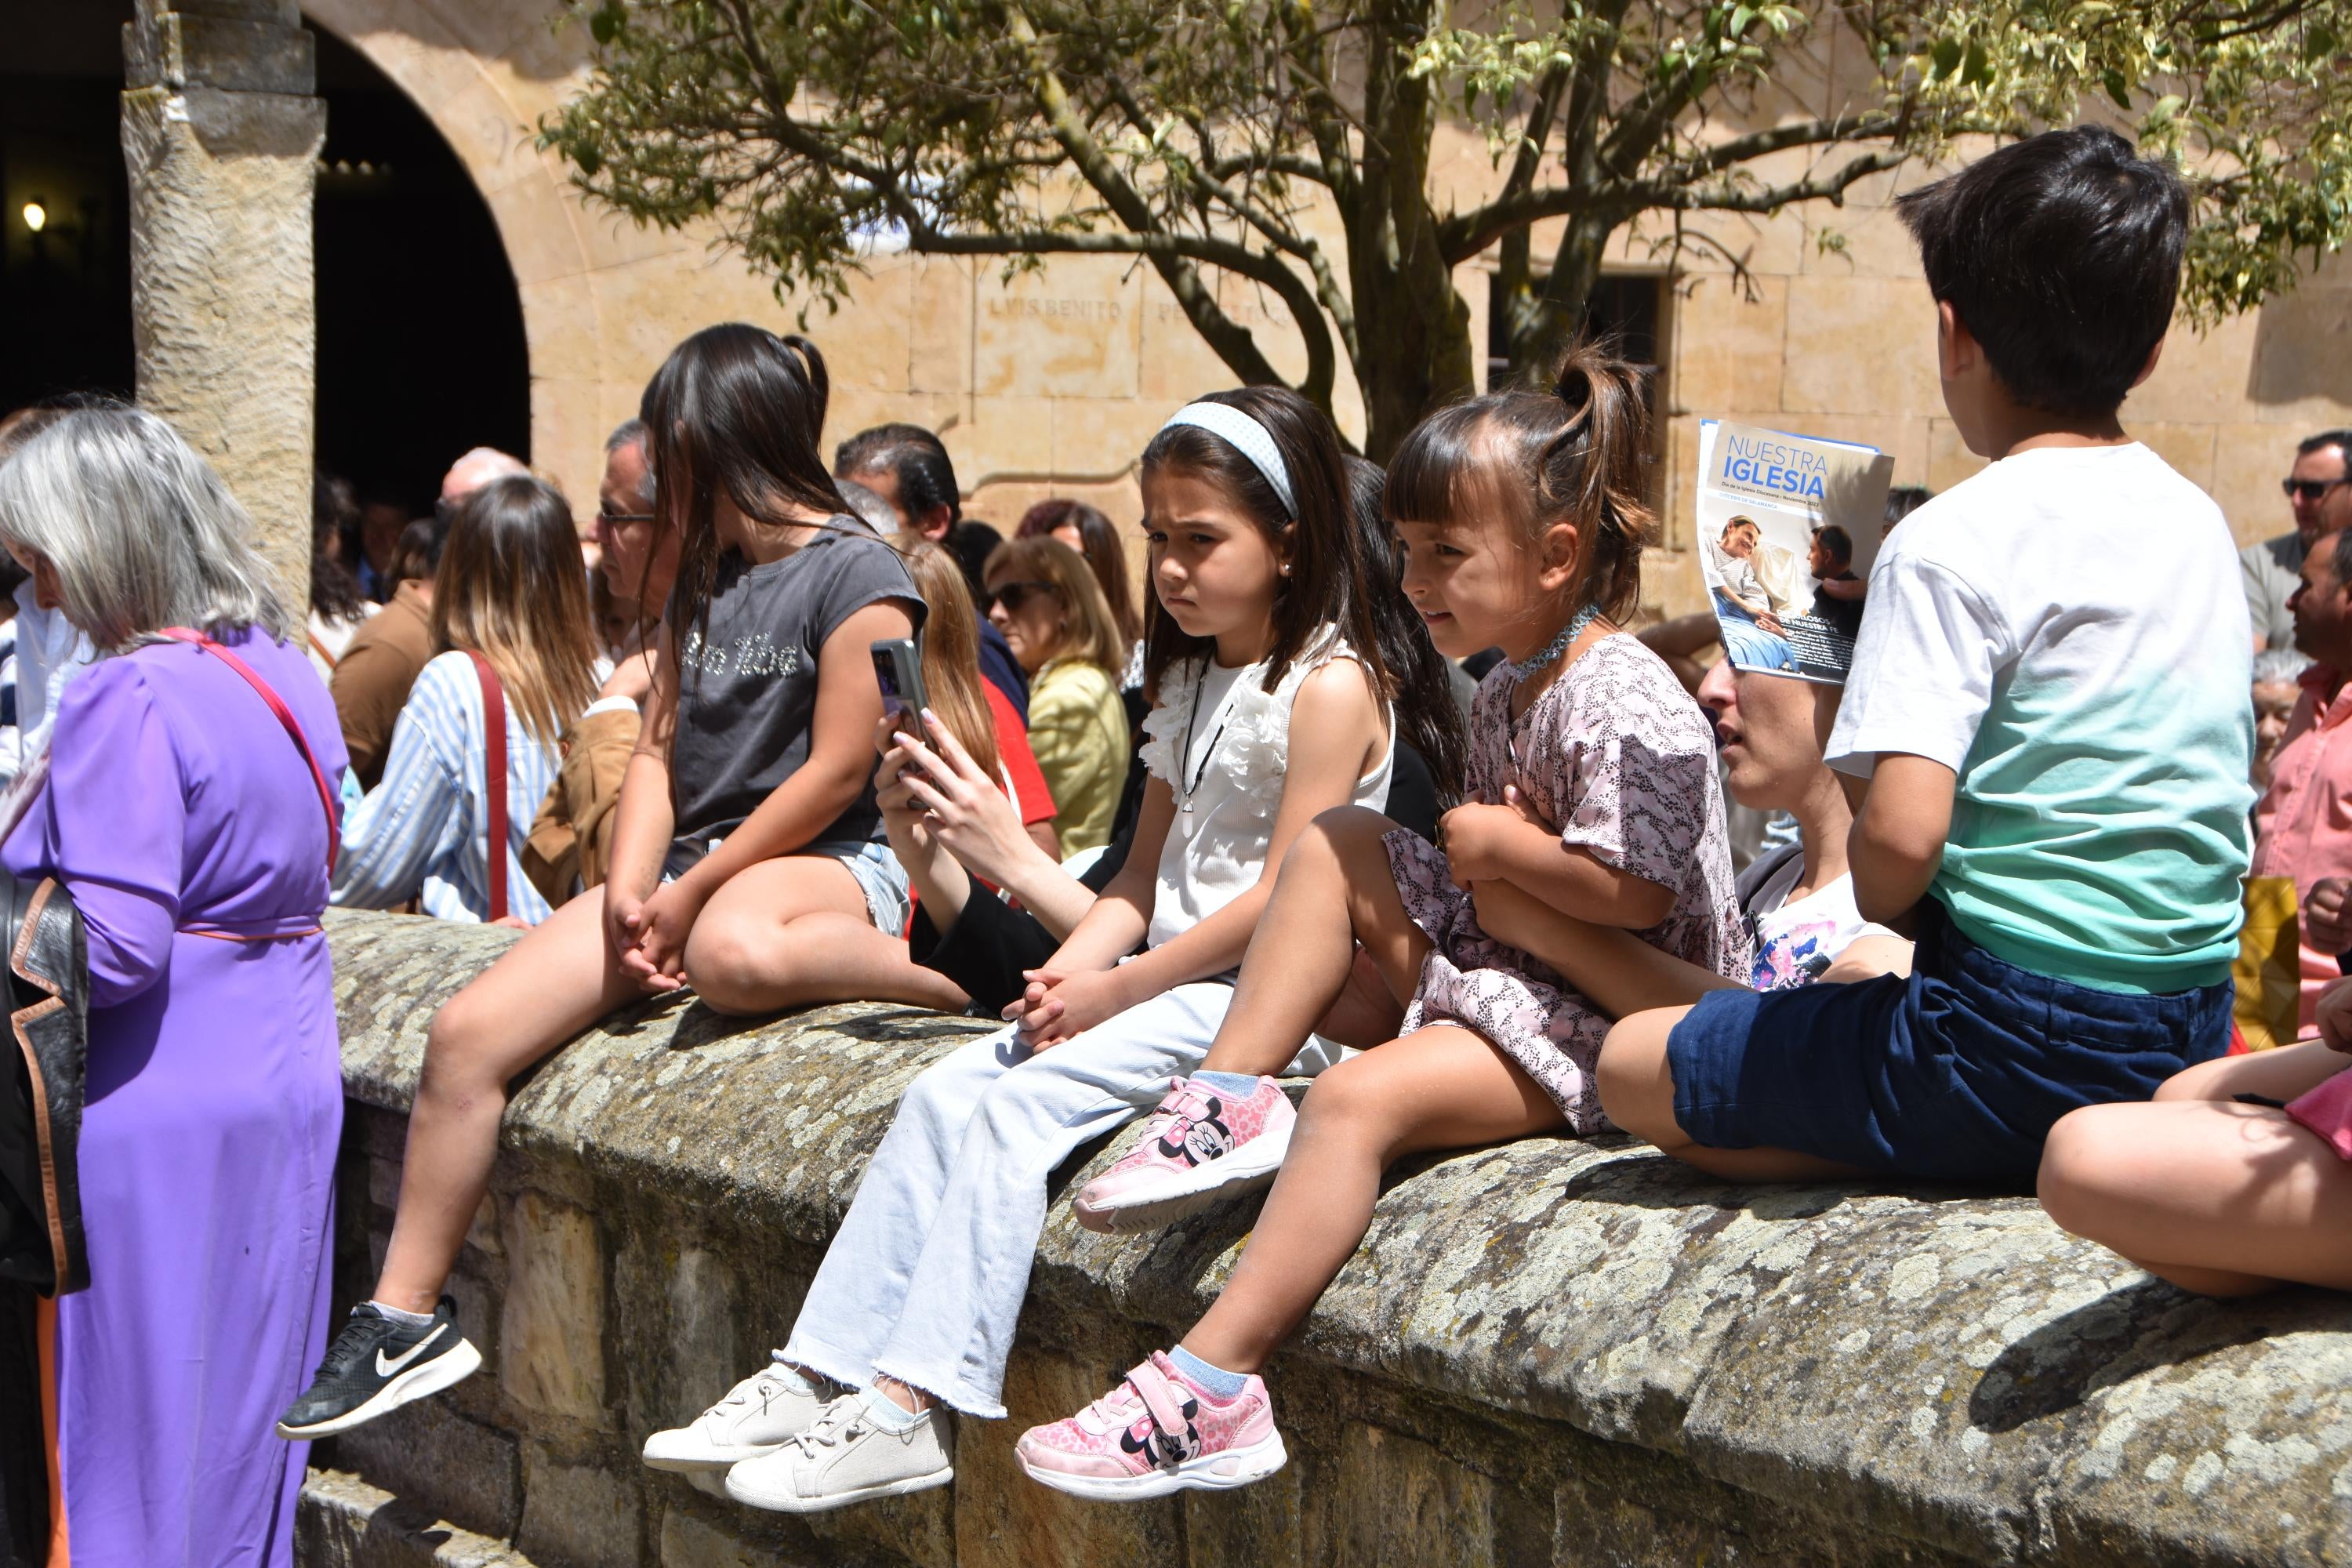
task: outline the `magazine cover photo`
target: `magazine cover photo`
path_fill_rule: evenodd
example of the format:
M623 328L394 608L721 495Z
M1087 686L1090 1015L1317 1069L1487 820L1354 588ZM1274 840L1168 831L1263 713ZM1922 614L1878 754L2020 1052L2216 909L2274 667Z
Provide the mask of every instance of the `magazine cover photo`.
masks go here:
M1822 682L1843 683L1851 664L1866 600L1868 578L1885 531L1883 519L1894 458L1871 447L1711 420L1702 426L1696 508L1702 573L1728 658L1738 668L1782 673Z

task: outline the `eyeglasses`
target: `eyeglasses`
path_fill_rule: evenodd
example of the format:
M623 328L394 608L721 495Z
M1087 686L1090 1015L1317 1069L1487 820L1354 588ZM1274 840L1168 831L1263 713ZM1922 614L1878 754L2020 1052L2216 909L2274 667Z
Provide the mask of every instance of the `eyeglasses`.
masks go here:
M2334 480L2319 480L2287 479L2281 480L2282 490L2291 500L2297 500L2312 502L2319 501L2330 489L2352 481L2352 475Z
M648 522L656 521L656 514L648 512L632 513L616 513L600 507L596 515L599 521L605 524L615 525L633 522Z

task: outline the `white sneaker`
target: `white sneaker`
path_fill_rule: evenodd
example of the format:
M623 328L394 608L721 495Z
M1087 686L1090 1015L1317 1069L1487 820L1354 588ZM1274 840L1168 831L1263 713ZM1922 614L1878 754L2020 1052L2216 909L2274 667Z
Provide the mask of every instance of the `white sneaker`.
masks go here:
M927 1410L903 1431L879 1426L856 1392L835 1399L809 1428L791 1437L765 1457L745 1460L728 1472L725 1489L735 1501L761 1509L797 1513L822 1511L872 1499L907 1494L945 1486L954 1479L943 1411Z
M722 1471L744 1460L772 1454L793 1435L810 1427L827 1405L825 1396L779 1361L739 1383L720 1400L686 1426L656 1432L645 1440L643 1461L653 1468L674 1472Z

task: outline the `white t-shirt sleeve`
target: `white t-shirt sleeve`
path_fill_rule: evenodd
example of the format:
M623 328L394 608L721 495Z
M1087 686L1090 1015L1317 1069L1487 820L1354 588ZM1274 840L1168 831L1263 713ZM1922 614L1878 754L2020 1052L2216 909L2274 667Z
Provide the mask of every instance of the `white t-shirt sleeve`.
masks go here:
M1993 605L1957 571L1916 553L1904 552L1884 561L1874 575L1853 665L1826 752L1826 762L1842 772L1867 777L1880 753L1906 753L1937 761L1958 773L1991 701L1996 671L2010 658L2006 628Z

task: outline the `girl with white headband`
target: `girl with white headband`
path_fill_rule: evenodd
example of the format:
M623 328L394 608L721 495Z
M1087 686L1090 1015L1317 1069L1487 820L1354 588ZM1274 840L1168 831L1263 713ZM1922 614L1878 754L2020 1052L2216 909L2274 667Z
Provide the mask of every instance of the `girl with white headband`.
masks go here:
M1077 1198L1078 1211L1105 1228L1139 1229L1279 1175L1231 1278L1207 1314L1168 1353L1153 1353L1087 1409L1024 1435L1015 1458L1032 1479L1085 1499L1129 1500L1243 1486L1280 1469L1286 1454L1261 1370L1365 1240L1384 1168L1404 1157L1562 1130L1580 1136L1605 1129L1592 1076L1610 1019L1554 969L1487 934L1479 921L1501 901L1528 928L1570 915L1626 931L1656 952L1717 977L1745 973L1751 946L1733 890L1711 726L1661 658L1616 626L1638 598L1651 448L1639 372L1587 343L1570 351L1554 394L1496 393L1437 412L1409 433L1391 466L1383 500L1404 549L1403 587L1440 651L1457 657L1498 645L1507 657L1479 687L1469 722L1468 800L1443 819L1443 850L1373 811L1331 811L1290 852L1206 1067L1174 1086L1166 1108L1172 1123L1217 1121L1219 1137L1146 1140ZM1346 980L1360 947L1407 1005L1398 1034L1318 1080L1295 1115L1272 1077ZM1390 1237L1381 1249L1381 1268L1436 1268L1465 1245L1460 1237Z
M943 1405L974 1417L1001 1418L1003 1372L1055 1167L1083 1144L1150 1109L1202 1060L1234 995L1228 980L1253 935L1283 853L1319 813L1342 805L1383 806L1395 752L1391 676L1366 652L1378 648L1360 532L1350 522L1343 457L1329 419L1287 390L1252 388L1213 395L1178 412L1146 447L1140 470L1156 605L1147 626L1147 686L1156 693L1143 754L1151 778L1127 863L1005 1016L1010 1026L940 1059L910 1085L810 1289L788 1342L764 1367L687 1426L648 1438L644 1458L664 1470L724 1472L728 1495L751 1505L800 1513L948 1484L953 1473ZM1316 1037L1289 1066L1309 1074L1333 1060L1337 1048Z

